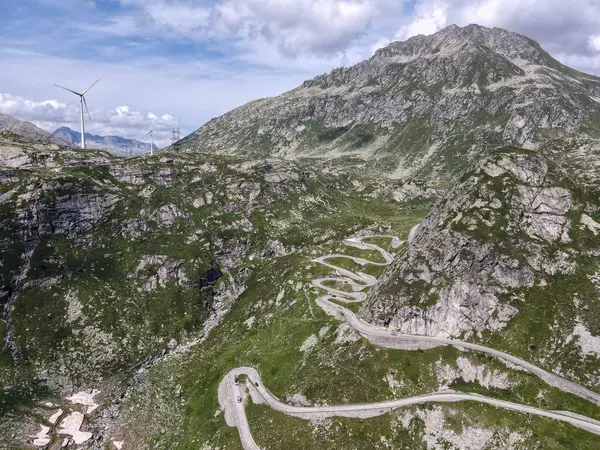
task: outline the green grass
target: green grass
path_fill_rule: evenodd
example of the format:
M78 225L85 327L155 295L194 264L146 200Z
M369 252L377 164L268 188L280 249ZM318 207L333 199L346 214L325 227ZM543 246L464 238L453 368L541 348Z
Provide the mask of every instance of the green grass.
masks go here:
M477 383L454 382L453 388L551 409L567 409L600 419L597 406L550 388L535 377L508 369L496 360L446 347L423 351L390 350L374 346L319 309L314 299L324 292L311 286L310 280L332 274L333 270L311 261L317 256L338 252L381 261L379 253L343 246L340 241L366 228L373 230L392 228L388 233L403 237L427 212L426 206L404 205L356 193L347 178L317 175L282 185L275 195L256 173L242 176L230 167L237 160L215 159L220 172L206 175L202 180L210 189L191 182L194 173L185 173L186 162L171 165L181 172L170 187L157 186L149 199L139 196L140 188L122 186L105 171L80 169L60 180L91 190L90 175L113 184L125 201L101 225L91 231L92 245L86 245L58 236L42 239L33 256L30 278L64 275L64 280L50 289L26 288L18 298L14 315L15 328L26 363L23 377L31 380L39 368L52 367L79 384L109 380L119 386L128 381L139 362L163 350L171 337L181 341L197 336L213 306L211 291L200 292L191 284L208 268L211 257L236 250L242 263L221 281L221 285L234 276L246 287L221 325L201 344L181 356L156 365L126 402L122 414L126 444L141 442L152 448L240 448L238 433L218 415L217 386L226 372L240 365L256 367L268 388L282 400L299 392L313 402L333 404L362 403L416 395L437 390L439 365L455 367L458 356L506 373L518 385L509 390L484 389ZM279 414L261 406L251 405L247 412L259 443L271 448L377 448L383 435L393 448L419 448L424 423L416 418L408 431L399 428L393 413L369 420L335 419L331 428L314 430L307 422ZM594 263L586 259L586 270L565 278L548 279L551 288L531 291L515 320L506 330L505 339L484 335L488 343L535 361L527 344L537 339L549 348L548 332L543 326L558 318L546 305L572 300L573 286L590 298L589 275ZM527 448L574 448L575 443L594 443L588 434L556 423L470 403L444 407L447 427L459 432L474 424L523 432L532 429ZM136 288L157 269L147 268L139 282L126 281L143 256L154 254L184 261L190 282L179 285L172 281L153 293L142 293ZM171 228L160 229L151 221L142 221L145 228L136 237L120 236L123 220L136 219L170 202L188 215ZM5 414L27 414L28 408L46 395L26 384L4 393ZM247 199L227 199L232 182L241 180L261 182L261 193L255 200L255 209L249 213ZM287 256L267 259L259 255L268 239L277 239L286 246ZM361 266L343 257L330 262L379 277L385 268L369 265ZM75 292L86 320L64 321L70 305L66 294ZM111 335L118 348L96 342L83 333L87 326ZM206 189L214 193L214 203L195 210L190 201ZM222 230L223 226L247 215L256 230ZM594 333L597 310L591 302L581 315ZM9 355L1 355L0 376L10 379ZM2 251L13 268L19 263L18 248ZM45 202L51 206L69 187L48 193ZM316 347L304 352L299 348L310 336L318 336ZM594 244L589 235L575 236L584 245ZM198 229L199 242L188 242L187 237ZM565 327L573 317L570 311L562 316ZM390 240L372 238L387 249ZM415 295L432 286L414 286ZM4 218L7 231L15 224ZM154 158L147 168L160 166Z
M234 158L161 154L161 158L172 158L173 162L159 162L157 158L135 158L126 162L127 166L144 174L146 185L136 186L117 181L109 167L63 167L58 172L43 168L19 172L20 180L13 188L24 193L30 180L41 178L48 182L41 199L41 223L30 221L31 226L43 231L33 254L27 281L44 281L56 277L58 282L50 287L22 286L13 313L16 340L21 351L21 377L12 390L7 391L4 414L23 413L40 398L31 387L36 374L47 369L51 377L61 376L78 385L102 384L107 400L120 393L120 385L128 380L141 362L162 351L173 337L178 343L197 336L213 306L211 290L199 291L193 284L209 267L211 258L239 251L239 266L230 269L219 285L224 285L234 278L252 288L254 281L245 279L271 263L260 256L268 239L280 240L287 252L335 242L376 223L389 222L399 233L404 233L425 214L424 210L403 210L394 201L357 194L348 178L317 175L304 176L306 169L291 169L303 172L300 180L274 184L266 183L258 172L242 173L233 168L244 161ZM52 233L59 216L57 207L64 197L80 194L104 195L110 192L120 196L121 202L89 230L71 237ZM0 238L13 243L1 249L0 288L6 290L14 271L22 265L23 242L14 237L24 228L13 200L0 206ZM183 261L189 281L179 285L171 280L151 293L140 292L141 284L156 273L158 267L147 267L138 274L139 279L128 279L145 255L164 255L170 259ZM161 228L151 218L157 208L172 203L186 216L170 227ZM258 183L261 189L250 211L246 190L230 198L231 188L249 182ZM13 384L11 355L5 349L0 356L0 377L4 385ZM289 268L302 273L308 265L314 273L330 274L331 270L313 265L310 255L304 254ZM173 169L173 182L167 186L155 185L153 171L165 167ZM208 190L214 194L213 204L194 209L191 201ZM224 230L227 225L245 216L252 222L253 230ZM204 174L197 181L198 171L191 168L209 161L217 167L217 172ZM271 268L279 274L273 283L292 277L292 273L280 273L279 261ZM74 297L82 315L69 321ZM283 309L293 311L307 298L302 297ZM257 313L258 320L267 320L266 314ZM198 241L187 240L192 233L197 235ZM34 392L31 397L21 395L23 391ZM295 331L303 335L308 330L299 328ZM301 356L297 348L293 358Z
M472 427L484 427L494 429L493 439L485 449L506 448L511 431L518 430L524 438L521 442L522 448L567 449L599 449L600 445L592 434L560 422L544 420L537 417L510 411L500 410L488 405L482 405L475 402L462 402L454 404L432 404L400 409L371 419L333 418L320 425L312 425L306 421L281 414L263 405L250 405L247 409L251 430L258 445L266 448L313 449L381 449L390 448L423 449L427 448L421 437L424 430L424 422L419 415L424 416L435 407L443 407L443 423L445 428L453 430L457 434L462 434ZM401 422L407 413L411 418L408 428L404 428ZM446 440L446 448L453 448Z
M550 409L566 409L599 418L599 407L549 387L536 377L509 369L493 358L471 353L464 355L455 348L445 347L424 351L404 351L379 348L358 337L343 344L336 342L340 322L325 315L313 302L318 293L308 286L308 281L321 274L311 266L305 273L307 255L294 255L263 266L249 282L251 288L244 293L235 309L202 347L198 347L182 361L173 362L167 373L179 373L175 383L181 384L186 406L179 411L184 420L179 431L168 437L176 448L192 448L198 444L223 445L227 448L239 448L237 432L227 427L220 416L213 416L217 409L216 388L225 373L238 366L252 366L260 372L267 387L282 400L296 393L301 393L312 402L332 404L364 403L405 397L435 391L439 385L436 374L439 363L455 367L458 356L466 356L474 363L508 373L511 380L519 384L510 390L484 389L477 384L455 383L453 388ZM261 406L251 405L248 410L251 426L259 444L271 448L341 448L377 448L379 436L385 435L398 445L413 448L421 442L418 434L389 435L400 430L390 426L390 414L370 420L334 419L333 431L313 433L313 427L305 421L285 416ZM470 403L443 407L458 411L460 416L448 419L448 427L466 428L476 423L525 433L530 425L536 438L527 442L543 444L553 449L562 442L569 448L575 448L570 443L582 438L589 439L589 435L570 427L486 406L477 406ZM309 353L300 352L300 346L310 335L317 335L326 327L330 327ZM402 382L395 390L390 389L386 380L389 375ZM272 302L283 287L285 294L279 307ZM245 324L250 317L255 317L255 325L249 330ZM306 286L297 293L293 288L300 281ZM324 254L328 248L319 247Z

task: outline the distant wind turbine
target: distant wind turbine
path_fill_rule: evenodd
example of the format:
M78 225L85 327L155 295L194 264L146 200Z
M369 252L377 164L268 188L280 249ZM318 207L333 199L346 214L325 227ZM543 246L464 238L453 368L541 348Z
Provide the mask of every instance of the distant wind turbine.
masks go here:
M146 134L151 136L151 155L153 155L153 132L154 132L152 128L152 122L151 125L149 133Z
M86 100L84 96L94 85L100 81L99 79L81 93L72 90L62 86L55 84L55 86L68 91L80 97L80 108L81 130L81 148L84 149L86 148L85 141L85 137L84 114L84 106L90 120L92 120L88 109Z

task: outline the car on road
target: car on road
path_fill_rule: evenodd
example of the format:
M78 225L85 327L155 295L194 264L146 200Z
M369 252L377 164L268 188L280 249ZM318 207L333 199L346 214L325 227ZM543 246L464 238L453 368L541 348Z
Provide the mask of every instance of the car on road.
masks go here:
M235 384L239 384L239 377L237 374L234 378L234 380Z
M239 396L237 398L237 403L241 403L242 402L242 398L243 397Z
M259 383L257 382L255 382L255 386L258 387L259 385Z

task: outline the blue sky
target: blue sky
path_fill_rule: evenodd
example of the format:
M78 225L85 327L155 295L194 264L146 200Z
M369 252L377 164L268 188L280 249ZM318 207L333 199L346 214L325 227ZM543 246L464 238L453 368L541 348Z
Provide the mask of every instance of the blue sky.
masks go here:
M430 34L452 23L463 25L470 23L507 28L527 35L537 40L558 59L583 71L600 74L600 1L592 0L398 0L3 0L0 18L0 112L31 121L49 130L65 124L77 129L77 97L53 87L54 82L77 90L85 88L99 77L102 81L87 95L92 117L87 127L89 132L137 137L144 135L151 119L161 143L167 143L167 131L179 121L185 132L192 131L208 120L252 99L278 94L337 66L355 63L372 55L374 50L394 40L404 39L417 34Z

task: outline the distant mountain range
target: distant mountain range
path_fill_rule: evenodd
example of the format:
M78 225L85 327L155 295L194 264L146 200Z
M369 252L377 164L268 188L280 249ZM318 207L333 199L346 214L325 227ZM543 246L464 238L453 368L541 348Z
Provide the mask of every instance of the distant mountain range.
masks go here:
M141 142L135 139L128 139L118 136L105 136L93 135L89 133L85 133L86 141L86 146L90 148L94 148L108 151L114 154L124 156L126 153L126 146L130 147L134 155L143 153L150 152L151 148L150 143ZM73 130L68 127L60 127L51 134L53 138L61 140L78 147L81 140L81 133ZM158 148L155 145L155 150Z
M0 132L7 131L35 141L48 141L63 146L68 146L79 147L81 139L81 133L73 130L68 127L60 127L52 133L46 131L29 122L19 120L7 115L0 113ZM117 155L122 156L126 156L126 146L129 146L133 155L150 152L150 144L133 139L128 139L118 136L99 136L86 133L86 147L105 150Z

